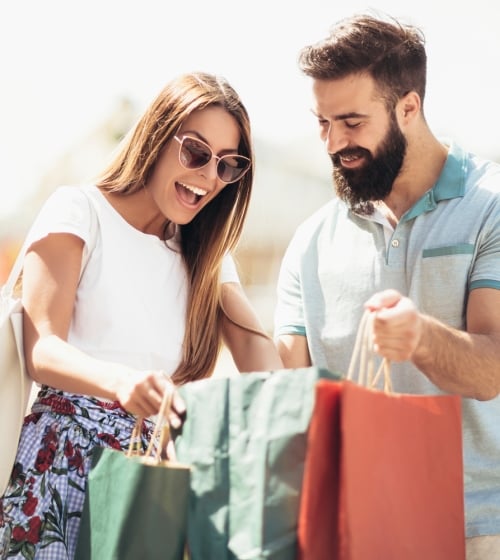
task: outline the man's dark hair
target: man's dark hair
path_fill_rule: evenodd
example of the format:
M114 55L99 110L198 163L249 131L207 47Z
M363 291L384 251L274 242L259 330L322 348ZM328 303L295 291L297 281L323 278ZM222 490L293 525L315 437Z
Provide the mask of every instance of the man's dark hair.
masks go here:
M417 91L423 103L426 84L426 62L425 41L422 31L410 25L404 25L394 20L386 20L366 15L358 15L341 21L333 27L327 37L314 45L307 46L299 52L299 67L306 75L315 79L324 80L340 79L352 74L367 73L373 78L381 95L385 100L388 107L394 107L397 101L411 91Z

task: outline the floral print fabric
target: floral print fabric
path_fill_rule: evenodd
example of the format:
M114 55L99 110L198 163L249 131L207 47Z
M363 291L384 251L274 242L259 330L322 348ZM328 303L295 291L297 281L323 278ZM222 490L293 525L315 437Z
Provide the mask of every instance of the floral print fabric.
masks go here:
M91 463L92 450L97 446L127 451L136 418L128 413L117 402L105 402L94 398L57 391L44 386L41 390L31 412L25 419L15 464L8 487L0 502L0 559L73 560L85 494L86 482ZM145 448L151 436L151 422L145 421L142 426L141 445Z

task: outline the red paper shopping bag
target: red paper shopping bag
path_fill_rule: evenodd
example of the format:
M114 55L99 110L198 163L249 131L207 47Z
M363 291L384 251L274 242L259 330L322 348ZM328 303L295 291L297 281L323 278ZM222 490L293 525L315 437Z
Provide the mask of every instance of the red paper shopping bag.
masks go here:
M339 382L325 384L317 382L315 403L308 434L308 440L299 514L298 529L298 560L332 560L338 556L338 530L339 524L338 515L340 462L336 459L340 458L341 446L339 425L340 421L340 401L343 383Z
M298 527L298 559L307 560L465 560L465 551L461 417L460 398L456 396L389 394L357 385L350 381L336 382L320 380L316 389L316 402L310 426Z

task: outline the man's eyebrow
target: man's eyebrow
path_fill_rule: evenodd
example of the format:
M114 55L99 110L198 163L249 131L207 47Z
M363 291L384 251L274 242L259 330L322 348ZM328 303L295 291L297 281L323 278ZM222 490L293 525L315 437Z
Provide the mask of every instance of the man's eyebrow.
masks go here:
M350 112L346 113L334 116L332 120L337 121L351 119L368 118L369 115L361 113L355 112ZM318 114L313 110L311 110L314 116L318 118L322 118L322 116Z
M368 118L368 115L366 114L355 112L350 112L344 114L338 115L333 118L333 120L338 121L340 120L353 119Z

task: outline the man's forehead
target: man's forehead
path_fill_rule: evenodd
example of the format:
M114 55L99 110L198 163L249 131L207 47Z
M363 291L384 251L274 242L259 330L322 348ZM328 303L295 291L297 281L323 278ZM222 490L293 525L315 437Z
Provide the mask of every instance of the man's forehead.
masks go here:
M318 116L336 120L366 116L379 104L383 104L380 96L375 94L375 84L371 76L355 74L342 79L328 80L313 80L311 92L312 96L311 105L313 113Z

